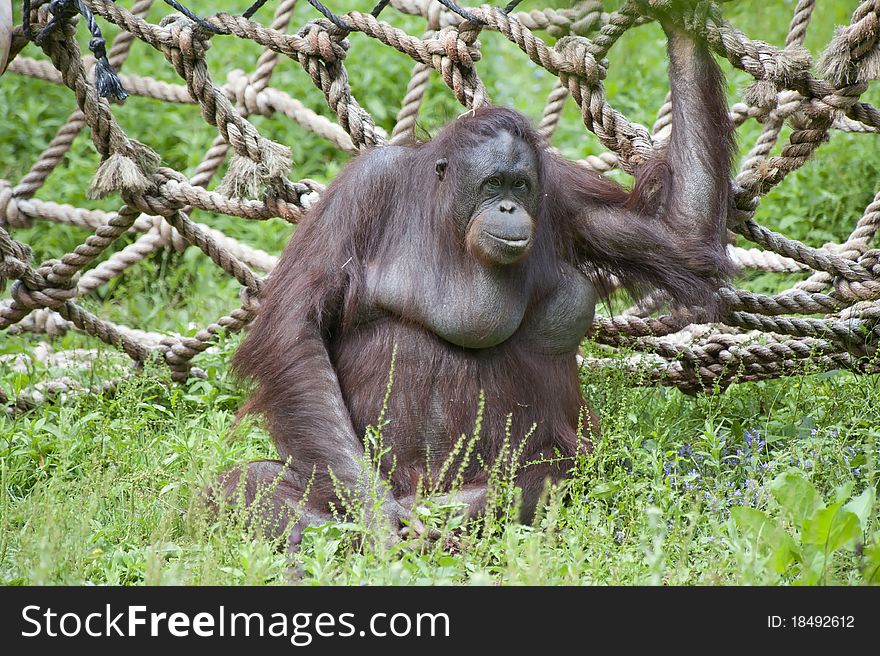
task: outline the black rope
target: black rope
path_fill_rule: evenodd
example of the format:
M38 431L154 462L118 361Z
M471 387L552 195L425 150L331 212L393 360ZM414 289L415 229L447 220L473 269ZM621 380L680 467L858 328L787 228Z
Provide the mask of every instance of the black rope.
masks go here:
M243 18L249 19L264 5L265 5L268 0L257 0L254 4L249 7L243 14Z
M318 0L308 0L311 5L315 8L332 23L339 28L348 32L356 31L355 28L349 25Z
M486 25L487 23L473 14L469 11L457 5L451 0L438 0L443 6L452 11L469 22L479 25Z
M382 11L390 2L390 0L380 0L379 2L373 9L370 13L373 17L378 17Z
M78 13L83 16L92 37L89 42L89 49L95 57L95 85L99 96L124 101L128 95L117 74L107 58L106 42L94 15L82 0L52 0L49 4L52 17L41 32L36 37L32 34L30 20L31 0L22 0L22 26L25 37L39 44L64 21L68 20ZM165 0L166 3L184 15L205 30L215 34L221 34L226 32L199 17L176 0ZM259 8L267 0L259 0L253 11Z
M163 0L169 5L207 31L216 34L226 34L227 32L221 28L215 26L196 15L190 10L175 0Z
M523 0L512 0L502 10L504 14L508 14L516 8Z
M117 74L107 59L106 44L97 21L88 7L80 0L53 0L48 4L53 16L42 31L32 39L39 45L46 37L63 22L71 18L78 13L85 19L88 29L92 36L89 42L89 49L96 58L95 75L95 85L99 96L124 101L128 96ZM23 16L27 16L30 10L30 0L23 0ZM26 34L30 33L30 26L29 21L26 25Z
M95 17L82 0L51 0L50 7L53 17L36 39L38 42L61 22L78 13L84 17L92 37L89 43L89 48L96 58L96 86L100 97L114 98L122 102L128 95L115 71L108 61L106 54L106 42L103 38ZM224 29L217 27L198 16L176 0L163 0L169 5L207 31L214 34L223 34L227 33ZM352 32L356 29L334 13L319 0L308 0L310 4L334 25L347 32ZM487 23L451 0L437 0L445 7L469 22L479 25ZM23 0L22 11L22 25L24 34L28 39L32 39L30 23L31 0ZM244 12L243 17L249 19L269 0L257 0ZM377 18L391 0L380 0L370 13ZM523 0L512 0L503 11L507 14Z
M125 100L128 95L120 79L107 58L104 46L104 38L94 38L89 42L89 47L96 56L95 79L96 86L99 96L106 98L114 98L121 102Z

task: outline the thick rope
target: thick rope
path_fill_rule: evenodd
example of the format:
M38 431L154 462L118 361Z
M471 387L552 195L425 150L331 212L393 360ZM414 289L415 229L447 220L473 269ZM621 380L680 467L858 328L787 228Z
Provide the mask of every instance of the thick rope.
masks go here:
M163 167L151 149L127 137L114 118L114 109L94 88L95 58L79 53L76 19L54 21L46 0L33 0L28 20L47 59L19 56L20 42L11 50L9 72L64 85L72 90L78 107L18 184L0 180L0 225L13 229L46 219L93 232L72 253L36 265L27 247L0 226L0 282L11 281L9 299L0 302L0 328L13 332L37 331L52 335L75 329L118 347L136 362L157 358L168 364L176 381L200 374L190 363L221 334L241 330L257 313L261 279L251 271L270 272L278 259L189 218L196 210L259 221L279 216L295 224L318 199L324 188L310 180L289 181L290 151L260 135L247 117L283 115L345 152L411 140L432 71L465 109L490 102L477 69L481 56L477 39L481 31L497 31L556 79L537 130L550 141L570 95L584 124L608 150L578 163L601 173L617 167L629 172L668 143L671 113L669 96L659 110L652 130L631 122L607 102L603 84L615 44L624 33L652 20L648 3L632 0L613 13L603 13L599 0L581 0L570 8L508 12L488 5L459 8L432 0L391 0L394 10L426 18L426 31L417 38L372 14L356 12L318 19L288 34L295 0L279 1L269 26L225 13L193 19L175 14L154 25L145 19L152 2L139 0L129 10L109 0L84 0L93 14L122 28L106 58L127 93L166 102L198 104L206 122L217 127L217 136L190 178ZM660 315L667 299L656 293L615 318L597 317L590 334L601 344L644 351L640 360L597 359L595 365L648 370L639 378L647 384L674 385L689 392L725 386L736 380L758 380L831 367L874 374L880 333L880 256L872 244L880 227L880 191L842 244L816 247L793 240L759 225L753 217L762 197L813 156L834 129L871 135L880 130L880 111L860 99L870 79L880 78L880 0L862 1L822 55L814 78L808 53L802 48L815 0L798 1L783 48L752 40L712 12L687 18L682 26L703 36L715 52L756 79L730 113L735 127L753 118L764 125L733 183L735 206L729 218L730 229L757 247L729 247L731 258L744 269L810 275L783 292L769 296L731 287L719 291L727 312L723 326L687 326L684 317ZM197 247L242 285L241 304L191 337L158 335L100 320L76 302L159 249ZM345 61L350 55L350 31L357 31L414 60L413 73L389 139L351 93ZM34 198L47 179L62 166L66 152L86 125L102 162L91 188L94 195L120 194L126 204L115 213ZM218 33L255 42L263 48L250 74L232 70L221 87L210 79L207 63L212 38ZM298 64L322 92L336 120L326 119L271 84L272 73L284 57ZM136 39L161 52L180 77L179 85L119 71ZM69 381L55 381L53 393L36 392L5 403L18 412L57 393L89 391ZM229 171L219 188L207 188L231 151ZM140 237L100 261L122 235L134 232ZM773 155L784 123L792 125L791 136ZM536 36L545 31L555 43Z

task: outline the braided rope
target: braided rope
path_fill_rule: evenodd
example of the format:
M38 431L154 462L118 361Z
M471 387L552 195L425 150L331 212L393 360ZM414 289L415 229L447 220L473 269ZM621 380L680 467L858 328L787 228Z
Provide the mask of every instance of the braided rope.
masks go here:
M165 361L177 381L200 373L191 364L222 333L241 331L257 313L261 279L252 271L270 272L278 259L189 218L194 209L252 220L280 217L295 224L324 191L313 180L289 181L290 150L262 136L248 118L283 115L345 152L411 140L432 70L464 108L486 104L489 97L476 69L481 56L477 38L482 31L496 31L556 79L537 130L550 141L571 96L585 125L608 150L579 163L601 173L617 167L629 172L668 142L672 103L667 95L651 130L630 121L606 101L604 86L610 50L624 33L650 21L651 3L631 0L612 13L603 13L600 0L578 0L571 8L510 12L486 5L463 9L469 21L434 0L391 0L391 8L426 20L423 36L415 37L371 14L357 12L315 20L288 34L296 0L280 0L268 27L248 18L219 13L198 24L183 15L170 15L156 25L145 20L153 0L137 0L129 10L109 0L84 0L94 15L121 28L107 54L111 67L120 69L136 39L161 52L181 79L178 85L124 72L117 75L128 93L166 102L197 104L206 123L217 127L217 135L190 179L160 164L150 148L127 137L92 81L95 58L82 55L75 39L76 19L53 20L48 1L33 0L28 20L46 59L11 54L8 72L69 87L78 105L25 176L16 185L0 179L0 285L10 279L10 297L0 302L0 330L42 332L51 337L75 329L119 348L136 362ZM757 247L730 246L731 259L746 269L807 276L782 293L768 296L730 287L719 292L727 310L724 324L688 327L682 317L654 316L665 304L662 295L651 295L619 317L597 317L590 334L599 344L640 350L638 358L587 358L592 366L639 370L639 383L673 385L687 392L723 387L737 380L759 380L809 371L841 368L860 373L878 373L877 346L880 340L880 250L870 248L880 226L880 191L842 244L813 247L771 231L753 220L761 198L811 158L834 130L872 134L880 131L880 110L860 100L869 80L880 76L880 0L863 0L826 50L813 77L809 55L802 46L816 0L798 0L783 48L751 39L725 21L693 14L682 26L703 36L715 52L756 79L730 113L736 127L753 118L764 126L736 175L729 227ZM153 334L102 320L76 302L159 249L197 247L242 286L241 304L190 337ZM389 138L351 93L346 65L353 30L413 59L412 75ZM92 183L92 195L120 194L125 205L116 213L34 198L86 126L102 162ZM29 247L13 238L11 231L43 219L87 229L93 233L70 253L35 266ZM207 68L208 49L216 31L263 47L251 74L231 70L223 87L213 83ZM322 117L270 83L275 67L286 57L300 66L324 95L337 120ZM89 391L69 379L58 379L16 399L0 398L10 411L22 411L55 394ZM232 152L227 175L214 191L206 188ZM777 155L771 155L787 122L793 130ZM121 235L137 233L132 243L113 251ZM544 32L556 42L543 41L536 33Z

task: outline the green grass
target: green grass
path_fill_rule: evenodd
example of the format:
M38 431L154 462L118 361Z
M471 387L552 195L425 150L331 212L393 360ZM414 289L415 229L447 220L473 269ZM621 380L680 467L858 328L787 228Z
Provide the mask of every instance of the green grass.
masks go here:
M641 388L619 373L583 371L585 393L602 419L603 433L568 488L555 495L533 527L497 519L463 527L442 506L421 509L423 522L447 529L438 543L405 542L391 547L355 521L310 530L294 560L249 533L239 517L206 515L198 494L222 470L250 459L275 455L267 434L251 422L230 436L233 415L246 394L226 369L239 337L233 335L196 360L208 379L172 385L166 370L150 369L121 385L113 397L83 396L40 407L18 418L0 416L0 580L6 584L93 583L366 583L855 584L880 582L880 504L874 503L880 453L880 379L833 372L734 386L722 394L688 397L674 390ZM875 192L880 166L874 136L835 134L813 161L789 177L762 202L758 221L814 246L844 239ZM149 330L190 333L236 306L238 286L197 250L159 252L83 301L100 316ZM0 177L17 182L74 108L72 94L50 85L6 74L0 81ZM665 93L663 37L654 25L627 33L612 51L606 89L612 104L633 119L649 125ZM172 107L133 97L113 111L129 134L158 150L167 165L191 173L216 133L193 106ZM389 132L412 62L361 35L353 34L347 64L356 97ZM483 34L484 56L478 67L494 102L519 108L537 120L553 81L497 34ZM98 348L94 368L65 371L30 362L15 367L10 357L0 360L0 389L11 396L62 373L89 385L125 371L126 358L90 339L71 333L53 342L54 349ZM254 122L264 135L292 146L296 165L291 177L330 181L346 159L295 124L257 117ZM37 197L112 210L119 200L87 201L84 192L99 161L85 133ZM782 44L794 3L742 1L723 5L727 17L752 37ZM291 232L282 220L258 223L199 213L194 218L276 254ZM33 246L38 261L68 252L88 236L84 230L40 222L13 235ZM209 52L209 68L220 84L230 68L250 69L259 52L249 44L218 36ZM553 143L573 158L600 151L596 138L585 130L571 100ZM326 116L332 114L298 63L283 61L272 83ZM819 4L807 43L814 56L852 9L849 2ZM431 132L460 112L447 89L434 78L421 118ZM137 44L125 70L177 82L174 72L159 54ZM41 337L3 335L0 357L28 355ZM752 290L773 291L788 287L792 278L761 273L741 281ZM422 30L420 21L387 11L387 17L413 34ZM732 100L748 78L726 66ZM751 122L740 136L741 152L748 150L760 128ZM305 3L295 11L295 26L316 16ZM370 2L330 4L336 10L370 7ZM500 482L500 510L507 509L510 489ZM149 18L154 22L171 10L159 3ZM230 0L222 9L239 12L248 2ZM865 99L880 102L876 82ZM206 11L204 2L190 2L191 9Z

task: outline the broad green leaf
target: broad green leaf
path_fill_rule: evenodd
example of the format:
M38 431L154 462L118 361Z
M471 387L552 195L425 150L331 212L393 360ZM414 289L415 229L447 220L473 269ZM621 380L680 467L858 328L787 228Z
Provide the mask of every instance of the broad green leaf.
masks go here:
M731 514L737 526L745 533L757 540L759 547L767 548L771 551L774 568L780 574L785 573L798 555L797 545L787 532L762 511L750 507L739 506L731 508Z
M840 504L836 504L827 508L817 511L815 515L805 520L801 537L803 543L817 545L828 555L851 543L861 535L859 519L855 514L842 508Z
M880 585L880 542L876 542L865 550L864 559L864 582L869 585Z
M618 491L621 486L619 482L606 482L604 483L599 483L592 488L590 492L591 496L597 499L603 499L608 498Z
M818 493L812 483L797 471L788 471L777 476L770 484L771 492L785 512L789 514L794 522L798 527L802 526L806 518L811 516L824 505Z
M737 526L745 533L757 538L762 537L774 529L777 526L767 514L754 508L743 506L735 506L730 508L730 512Z
M854 498L844 505L844 509L853 513L858 517L861 529L865 530L873 508L875 499L875 494L873 486L868 486L859 496Z
M798 585L815 585L820 582L825 572L826 559L824 554L819 550L812 550L805 554L801 575L797 582Z
M777 573L782 574L786 572L793 563L801 557L798 546L790 535L781 528L777 528L774 535L773 562L774 567Z
M851 497L854 486L854 481L847 481L847 482L836 487L835 490L834 503L844 503Z

